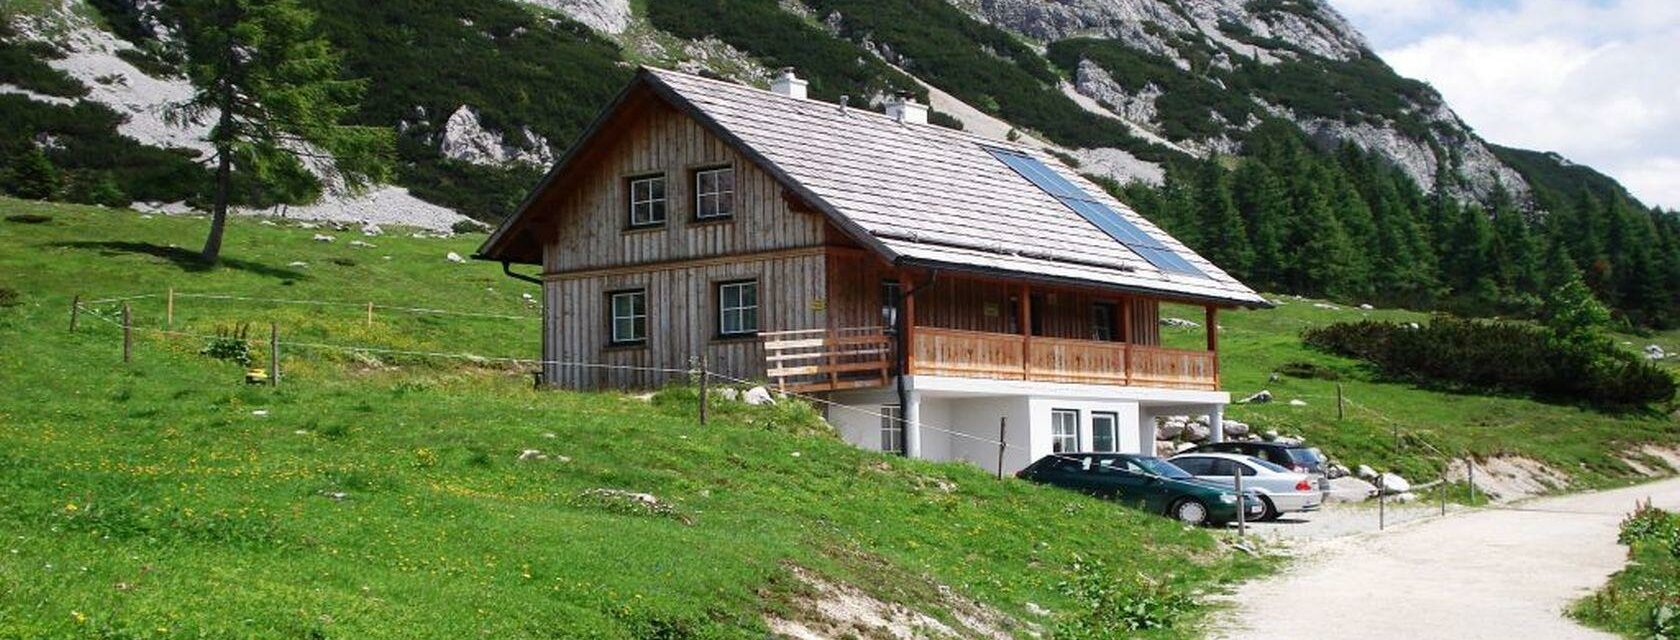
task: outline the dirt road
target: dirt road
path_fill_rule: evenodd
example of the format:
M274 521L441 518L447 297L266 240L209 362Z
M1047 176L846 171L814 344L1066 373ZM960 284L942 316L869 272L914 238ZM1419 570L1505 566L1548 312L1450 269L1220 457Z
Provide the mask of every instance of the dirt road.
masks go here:
M1243 585L1234 598L1238 604L1213 625L1213 637L1237 639L1291 636L1361 639L1457 639L1488 638L1532 640L1615 637L1582 627L1562 615L1567 604L1602 585L1606 578L1625 564L1625 549L1616 544L1617 525L1638 501L1650 497L1661 507L1680 509L1680 478L1630 488L1541 499L1502 508L1473 510L1407 523L1378 534L1362 534L1309 543L1299 564L1279 576Z

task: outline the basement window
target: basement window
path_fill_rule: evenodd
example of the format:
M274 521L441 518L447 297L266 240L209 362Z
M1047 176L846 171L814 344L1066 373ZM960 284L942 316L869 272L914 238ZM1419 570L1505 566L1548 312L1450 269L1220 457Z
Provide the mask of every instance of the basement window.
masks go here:
M885 405L881 407L880 430L880 450L884 452L893 453L901 455L905 453L904 428L902 410L899 405Z
M1052 453L1067 453L1079 451L1079 414L1078 410L1060 409L1054 409L1051 415L1051 435Z

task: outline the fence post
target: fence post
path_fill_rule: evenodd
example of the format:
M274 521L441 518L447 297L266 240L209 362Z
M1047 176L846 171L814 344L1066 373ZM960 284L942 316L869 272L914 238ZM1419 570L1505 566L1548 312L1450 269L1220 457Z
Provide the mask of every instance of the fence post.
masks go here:
M171 287L167 289L166 302L166 329L173 330L173 323L175 295L175 290Z
M1467 467L1467 478L1469 502L1474 507L1476 490L1474 483L1474 461L1473 457L1466 457Z
M371 329L373 322L374 304L371 301L366 304L366 326Z
M1386 484L1384 475L1378 474L1377 483L1379 494L1379 530L1386 529Z
M1238 535L1239 539L1245 536L1246 530L1246 501L1243 491L1242 476L1240 467L1233 470L1233 475L1234 487L1237 497L1237 515Z
M269 379L270 385L276 387L279 385L281 372L280 363L280 351L278 335L278 324L271 322L269 375Z
M1439 497L1440 515L1446 515L1446 494L1449 487L1445 470L1443 470L1440 479L1440 493Z
M1335 387L1336 389L1337 411L1337 419L1340 420L1344 419L1344 397L1342 384L1338 382Z
M129 303L125 302L122 309L123 347L122 351L123 357L123 362L127 363L131 361L132 342L132 320L131 309Z
M996 468L997 478L1001 480L1004 474L1003 469L1006 445L1006 438L1007 416L1000 417L998 443L997 466Z
M73 299L70 313L69 332L74 333L76 330L79 318L80 302L80 295L76 294Z
M699 422L701 426L706 426L708 419L708 388L709 372L707 366L707 357L703 354L698 358L699 380Z

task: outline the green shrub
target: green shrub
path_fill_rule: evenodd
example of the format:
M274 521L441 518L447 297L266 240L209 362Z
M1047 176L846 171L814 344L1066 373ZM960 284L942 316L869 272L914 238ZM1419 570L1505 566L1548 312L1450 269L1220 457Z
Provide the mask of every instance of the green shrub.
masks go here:
M1054 637L1060 639L1087 640L1131 638L1138 631L1172 628L1177 621L1194 607L1194 600L1188 595L1166 583L1138 574L1124 576L1111 569L1102 561L1076 558L1066 579L1058 587L1075 605L1076 609L1065 614L1057 621Z
M16 289L6 286L0 286L0 308L12 307L18 305L21 300L21 295Z
M1303 338L1309 346L1370 362L1386 375L1434 387L1516 393L1580 402L1608 408L1630 408L1669 401L1676 393L1676 382L1670 374L1641 358L1607 344L1578 349L1555 339L1548 330L1528 324L1437 317L1423 327L1376 321L1341 323L1306 330Z
M6 217L6 221L24 224L39 224L49 222L53 219L50 216L39 214L14 214Z
M484 229L483 224L472 220L463 219L456 222L451 226L452 233L459 234L483 233Z
M236 362L242 366L249 367L253 360L247 336L249 326L242 326L236 329L218 329L216 336L202 349L200 353L215 359Z

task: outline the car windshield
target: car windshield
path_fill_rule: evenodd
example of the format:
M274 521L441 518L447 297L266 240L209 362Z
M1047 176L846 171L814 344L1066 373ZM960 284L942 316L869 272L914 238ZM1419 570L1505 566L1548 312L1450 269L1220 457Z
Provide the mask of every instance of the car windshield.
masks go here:
M1250 461L1256 465L1273 472L1287 473L1291 470L1266 460L1257 458L1251 458Z
M1288 454L1293 461L1303 464L1316 464L1320 462L1317 455L1309 449L1305 448L1292 448L1287 450Z
M1135 457L1135 463L1150 473L1168 478L1181 479L1191 478L1192 476L1182 469L1159 457Z

